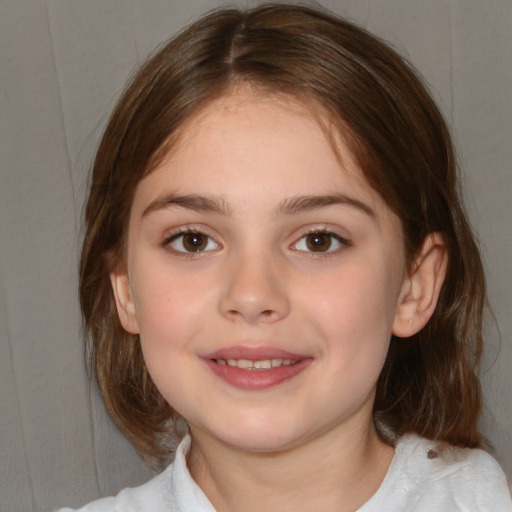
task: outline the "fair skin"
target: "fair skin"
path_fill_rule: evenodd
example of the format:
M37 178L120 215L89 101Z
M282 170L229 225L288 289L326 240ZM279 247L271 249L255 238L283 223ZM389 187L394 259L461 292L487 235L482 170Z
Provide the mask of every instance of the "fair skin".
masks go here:
M211 103L185 125L178 145L172 149L160 166L138 184L130 214L126 262L110 275L121 322L127 331L139 334L148 371L165 399L188 420L193 440L188 463L192 475L218 511L248 511L355 510L371 497L382 483L394 450L379 439L371 419L376 382L384 363L391 333L406 338L422 328L433 312L447 263L442 239L435 234L428 238L409 275L406 270L400 221L367 182L342 140L338 141L337 155L312 112L291 99L270 97L245 90L234 92Z

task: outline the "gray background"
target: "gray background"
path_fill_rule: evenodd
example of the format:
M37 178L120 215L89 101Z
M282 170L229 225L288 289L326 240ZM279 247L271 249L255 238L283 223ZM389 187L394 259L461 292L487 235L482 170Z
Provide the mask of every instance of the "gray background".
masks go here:
M58 506L77 506L98 497L138 483L151 476L126 442L110 425L94 392L90 393L83 367L77 299L77 265L81 213L90 162L106 119L129 74L156 45L219 1L193 0L0 0L0 465L0 511L46 511ZM483 425L510 480L512 476L512 261L511 188L512 4L511 0L325 0L321 4L355 20L391 42L414 63L425 76L452 127L463 164L467 205L480 240L488 272L490 297L498 325L489 325L483 379L489 404ZM233 2L253 6L258 2Z

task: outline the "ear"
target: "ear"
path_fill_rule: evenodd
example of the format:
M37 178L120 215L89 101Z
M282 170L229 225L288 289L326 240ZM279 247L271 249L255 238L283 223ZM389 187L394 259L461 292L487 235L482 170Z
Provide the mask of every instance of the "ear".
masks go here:
M139 328L136 316L136 309L130 285L127 269L118 267L110 273L110 278L116 304L118 315L123 328L128 332L134 334L139 334Z
M420 331L427 323L434 312L445 277L447 268L448 258L444 240L440 233L431 233L425 239L421 250L414 263L411 274L407 278L404 283L395 315L392 332L396 336L405 338L413 335Z

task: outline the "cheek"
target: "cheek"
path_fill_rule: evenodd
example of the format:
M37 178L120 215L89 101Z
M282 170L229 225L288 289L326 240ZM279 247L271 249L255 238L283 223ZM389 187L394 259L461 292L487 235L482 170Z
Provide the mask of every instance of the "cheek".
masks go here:
M391 274L383 271L381 266L362 264L351 266L350 272L342 272L318 278L299 295L304 298L302 305L304 313L326 342L329 353L336 356L339 364L350 364L359 363L363 366L374 360L379 367L386 356L392 328L396 306L396 281Z
M375 321L388 324L392 321L396 307L397 286L393 284L394 279L389 279L384 271L378 271L366 265L361 265L357 267L353 266L349 271L332 274L313 279L311 283L306 283L306 289L302 295L315 310L318 317L322 319L322 323L335 324L339 322L355 327L371 327Z
M134 289L134 297L137 319L140 331L140 341L143 355L149 374L162 395L180 413L185 405L181 403L184 386L193 393L194 383L187 382L186 377L194 363L194 341L204 325L206 303L205 294L201 292L202 283L196 278L164 269L160 271L153 267L151 271L147 270L136 277Z
M196 273L195 275L170 269L165 266L148 265L143 272L133 278L133 293L137 320L139 327L142 346L145 356L161 357L184 345L190 341L201 327L206 319L206 311L210 306L212 300L211 293L211 287Z

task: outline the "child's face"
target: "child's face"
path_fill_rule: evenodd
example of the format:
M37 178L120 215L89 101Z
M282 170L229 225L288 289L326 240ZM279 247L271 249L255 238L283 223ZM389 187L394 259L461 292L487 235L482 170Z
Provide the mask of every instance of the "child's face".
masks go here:
M186 125L181 142L155 171L140 182L133 202L128 230L127 277L120 270L113 276L122 322L126 329L139 334L148 371L165 399L190 422L192 433L246 450L271 451L297 446L334 429L369 428L376 382L384 362L397 310L407 281L400 221L364 179L347 149L340 143L341 164L319 124L308 110L291 101L237 92L212 103Z

